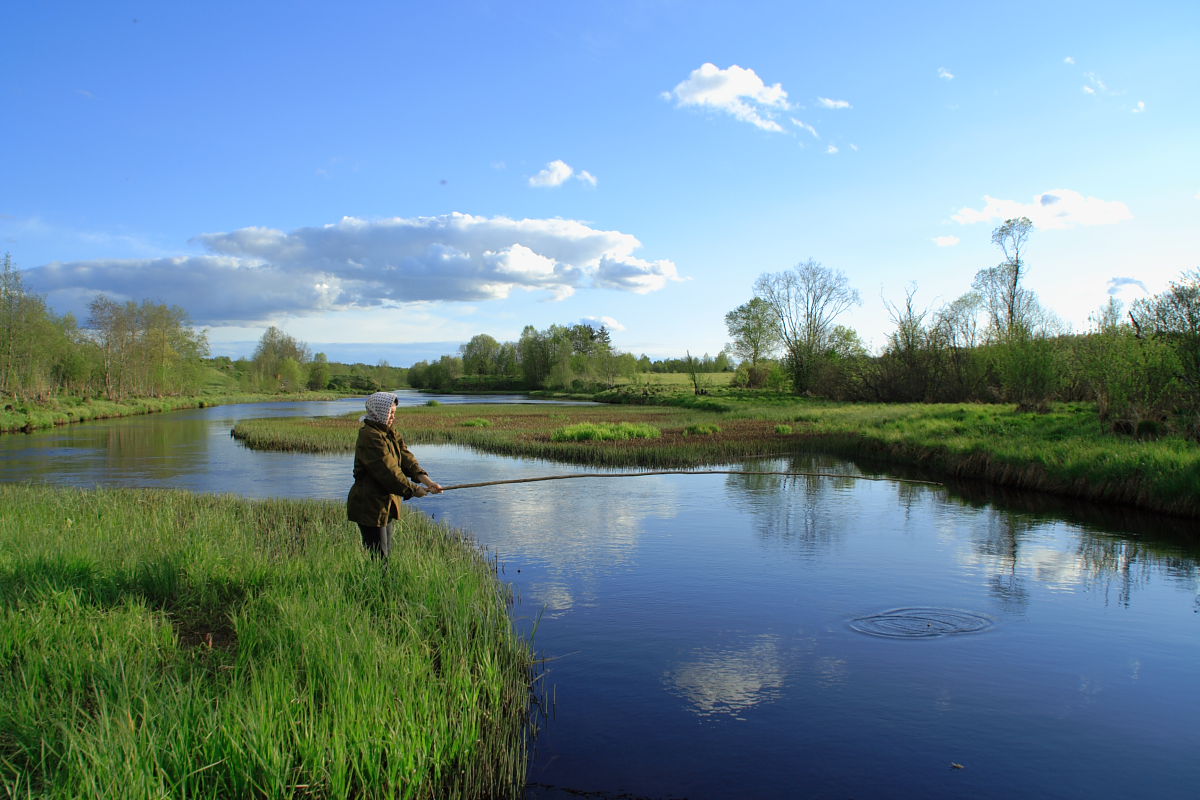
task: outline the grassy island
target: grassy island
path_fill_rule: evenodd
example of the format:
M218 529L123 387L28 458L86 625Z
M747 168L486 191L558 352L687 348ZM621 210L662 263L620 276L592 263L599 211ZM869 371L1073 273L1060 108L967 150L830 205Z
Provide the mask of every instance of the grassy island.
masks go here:
M493 453L541 457L565 462L620 466L686 467L751 457L817 450L844 456L925 468L942 476L986 481L1001 486L1042 491L1187 516L1200 516L1200 444L1178 436L1138 439L1104 431L1093 405L1064 403L1043 414L1019 412L1012 405L962 404L871 404L808 400L783 395L741 394L731 390L707 397L660 397L653 400L674 405L547 406L543 405L441 405L399 409L397 424L411 443L456 442ZM240 421L233 434L253 448L312 452L352 451L358 414L342 418L281 418ZM554 434L578 425L615 426L622 424L652 426L658 435L650 437L582 438Z
M403 519L389 564L369 560L340 503L245 499L171 491L87 490L0 485L0 784L6 797L76 798L109 796L215 798L250 797L498 797L519 795L524 780L531 651L511 630L505 589L482 553L451 531L414 512Z

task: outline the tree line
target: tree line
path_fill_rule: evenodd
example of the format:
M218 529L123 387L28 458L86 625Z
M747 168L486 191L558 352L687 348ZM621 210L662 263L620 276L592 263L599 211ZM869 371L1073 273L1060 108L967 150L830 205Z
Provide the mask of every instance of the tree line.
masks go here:
M1200 439L1200 270L1185 271L1164 293L1138 300L1126 310L1114 297L1093 315L1088 332L1072 335L1024 284L1028 269L1025 251L1033 225L1028 218L1008 219L992 232L992 241L1005 257L998 265L977 271L970 292L937 309L919 309L911 286L902 304L886 306L894 326L881 353L871 356L853 330L837 324L837 318L862 299L843 274L810 259L785 272L764 274L754 283L754 298L726 315L730 352L742 360L734 383L750 387L786 387L797 393L843 400L890 402L1010 402L1025 410L1046 411L1052 401L1094 401L1102 418L1116 431L1148 436L1174 428Z
M4 255L0 275L0 396L29 404L66 396L117 401L140 397L190 396L213 390L264 393L296 392L307 389L365 393L405 385L405 370L387 365L345 364L330 362L323 353L312 354L306 345L275 327L267 328L250 359L211 358L206 332L192 328L185 310L148 301L118 302L100 294L88 305L89 318L81 325L72 314L57 315L48 308L42 298L27 291L9 253Z
M552 325L542 331L526 325L517 341L501 342L487 334L478 334L461 346L457 355L445 355L435 361L420 361L409 367L407 375L408 384L414 388L441 391L466 390L526 390L541 389L587 391L608 388L646 372L686 372L687 358L653 361L644 355L637 357L614 349L608 327L580 323L571 325ZM703 372L717 372L733 368L728 356L721 352L716 358L706 355L701 359L692 359Z

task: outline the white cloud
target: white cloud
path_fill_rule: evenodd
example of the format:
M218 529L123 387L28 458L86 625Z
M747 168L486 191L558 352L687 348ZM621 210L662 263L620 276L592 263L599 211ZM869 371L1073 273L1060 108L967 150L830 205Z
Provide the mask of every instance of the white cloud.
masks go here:
M839 148L833 144L829 144L826 149L826 153L831 155L839 153Z
M779 83L768 87L753 70L734 65L724 70L706 62L664 96L675 100L677 107L695 106L717 110L731 115L739 120L773 132L783 132L783 127L772 118L775 111L788 109L787 94Z
M1134 218L1129 208L1121 201L1107 201L1092 197L1086 197L1074 190L1056 189L1037 195L1031 203L997 199L986 195L984 209L963 208L951 218L962 224L996 221L1022 217L1028 217L1038 229L1064 229L1079 226L1090 226L1114 224Z
M566 182L573 175L574 169L560 159L547 163L545 168L535 175L529 178L529 185L536 187L557 187Z
M529 185L533 187L546 188L551 188L560 186L573 177L577 180L588 184L594 188L597 184L597 179L590 172L583 170L576 172L573 167L561 160L555 160L548 163L545 168L535 175L529 178Z
M507 298L514 290L543 291L559 300L580 289L605 288L642 294L658 290L680 279L673 261L649 261L633 255L642 245L632 234L594 229L577 220L480 217L457 213L434 217L384 219L371 221L348 217L335 224L285 231L259 227L202 235L193 240L207 248L211 254L170 258L58 262L23 272L30 288L47 295L52 304L82 308L99 291L118 299L147 299L183 307L197 324L257 323L281 314L299 314L353 308L365 309L428 301L475 301Z
M588 325L594 328L605 327L610 330L621 332L626 330L625 326L615 319L609 316L586 316L579 321L583 324Z
M1086 94L1093 95L1097 92L1090 86L1086 85L1082 87L1082 91Z
M1138 101L1134 108L1131 109L1131 113L1141 113L1145 111L1146 105L1144 101Z
M818 97L818 103L823 107L829 109L847 109L852 107L850 103L844 100L838 100L822 97Z
M939 78L947 80L953 80L956 76L944 67L939 67L937 73Z
M948 235L935 237L931 240L939 247L952 247L958 245L961 241L958 236Z
M1074 58L1070 56L1068 56L1063 59L1063 63L1071 65L1074 65L1076 62Z
M819 134L813 126L793 117L791 121L795 126L810 133L815 138L820 138Z

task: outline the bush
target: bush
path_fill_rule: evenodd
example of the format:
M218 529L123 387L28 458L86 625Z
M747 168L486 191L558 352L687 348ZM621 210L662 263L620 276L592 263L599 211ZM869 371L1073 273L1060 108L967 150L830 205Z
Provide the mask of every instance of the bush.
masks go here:
M492 423L489 420L481 418L476 418L474 419L466 420L460 423L460 426L467 427L490 427Z
M429 407L434 407L442 405L442 403L435 399L430 399L424 404Z
M788 435L793 432L793 428L789 425L784 424L780 424L775 426L775 433L782 435Z
M721 428L715 424L701 423L686 426L684 433L686 435L712 435L721 432Z
M639 438L651 439L661 437L661 430L648 424L620 422L622 423L583 423L567 426L554 431L551 437L552 441L584 441L625 440Z

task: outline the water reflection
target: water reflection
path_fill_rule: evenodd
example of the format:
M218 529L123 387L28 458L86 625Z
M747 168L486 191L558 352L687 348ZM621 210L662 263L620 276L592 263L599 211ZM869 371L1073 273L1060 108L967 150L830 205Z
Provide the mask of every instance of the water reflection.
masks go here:
M779 697L787 674L786 659L777 636L762 634L735 647L724 649L701 649L693 652L688 659L663 677L667 686L686 700L695 714L702 717L720 715L740 719L746 710Z

